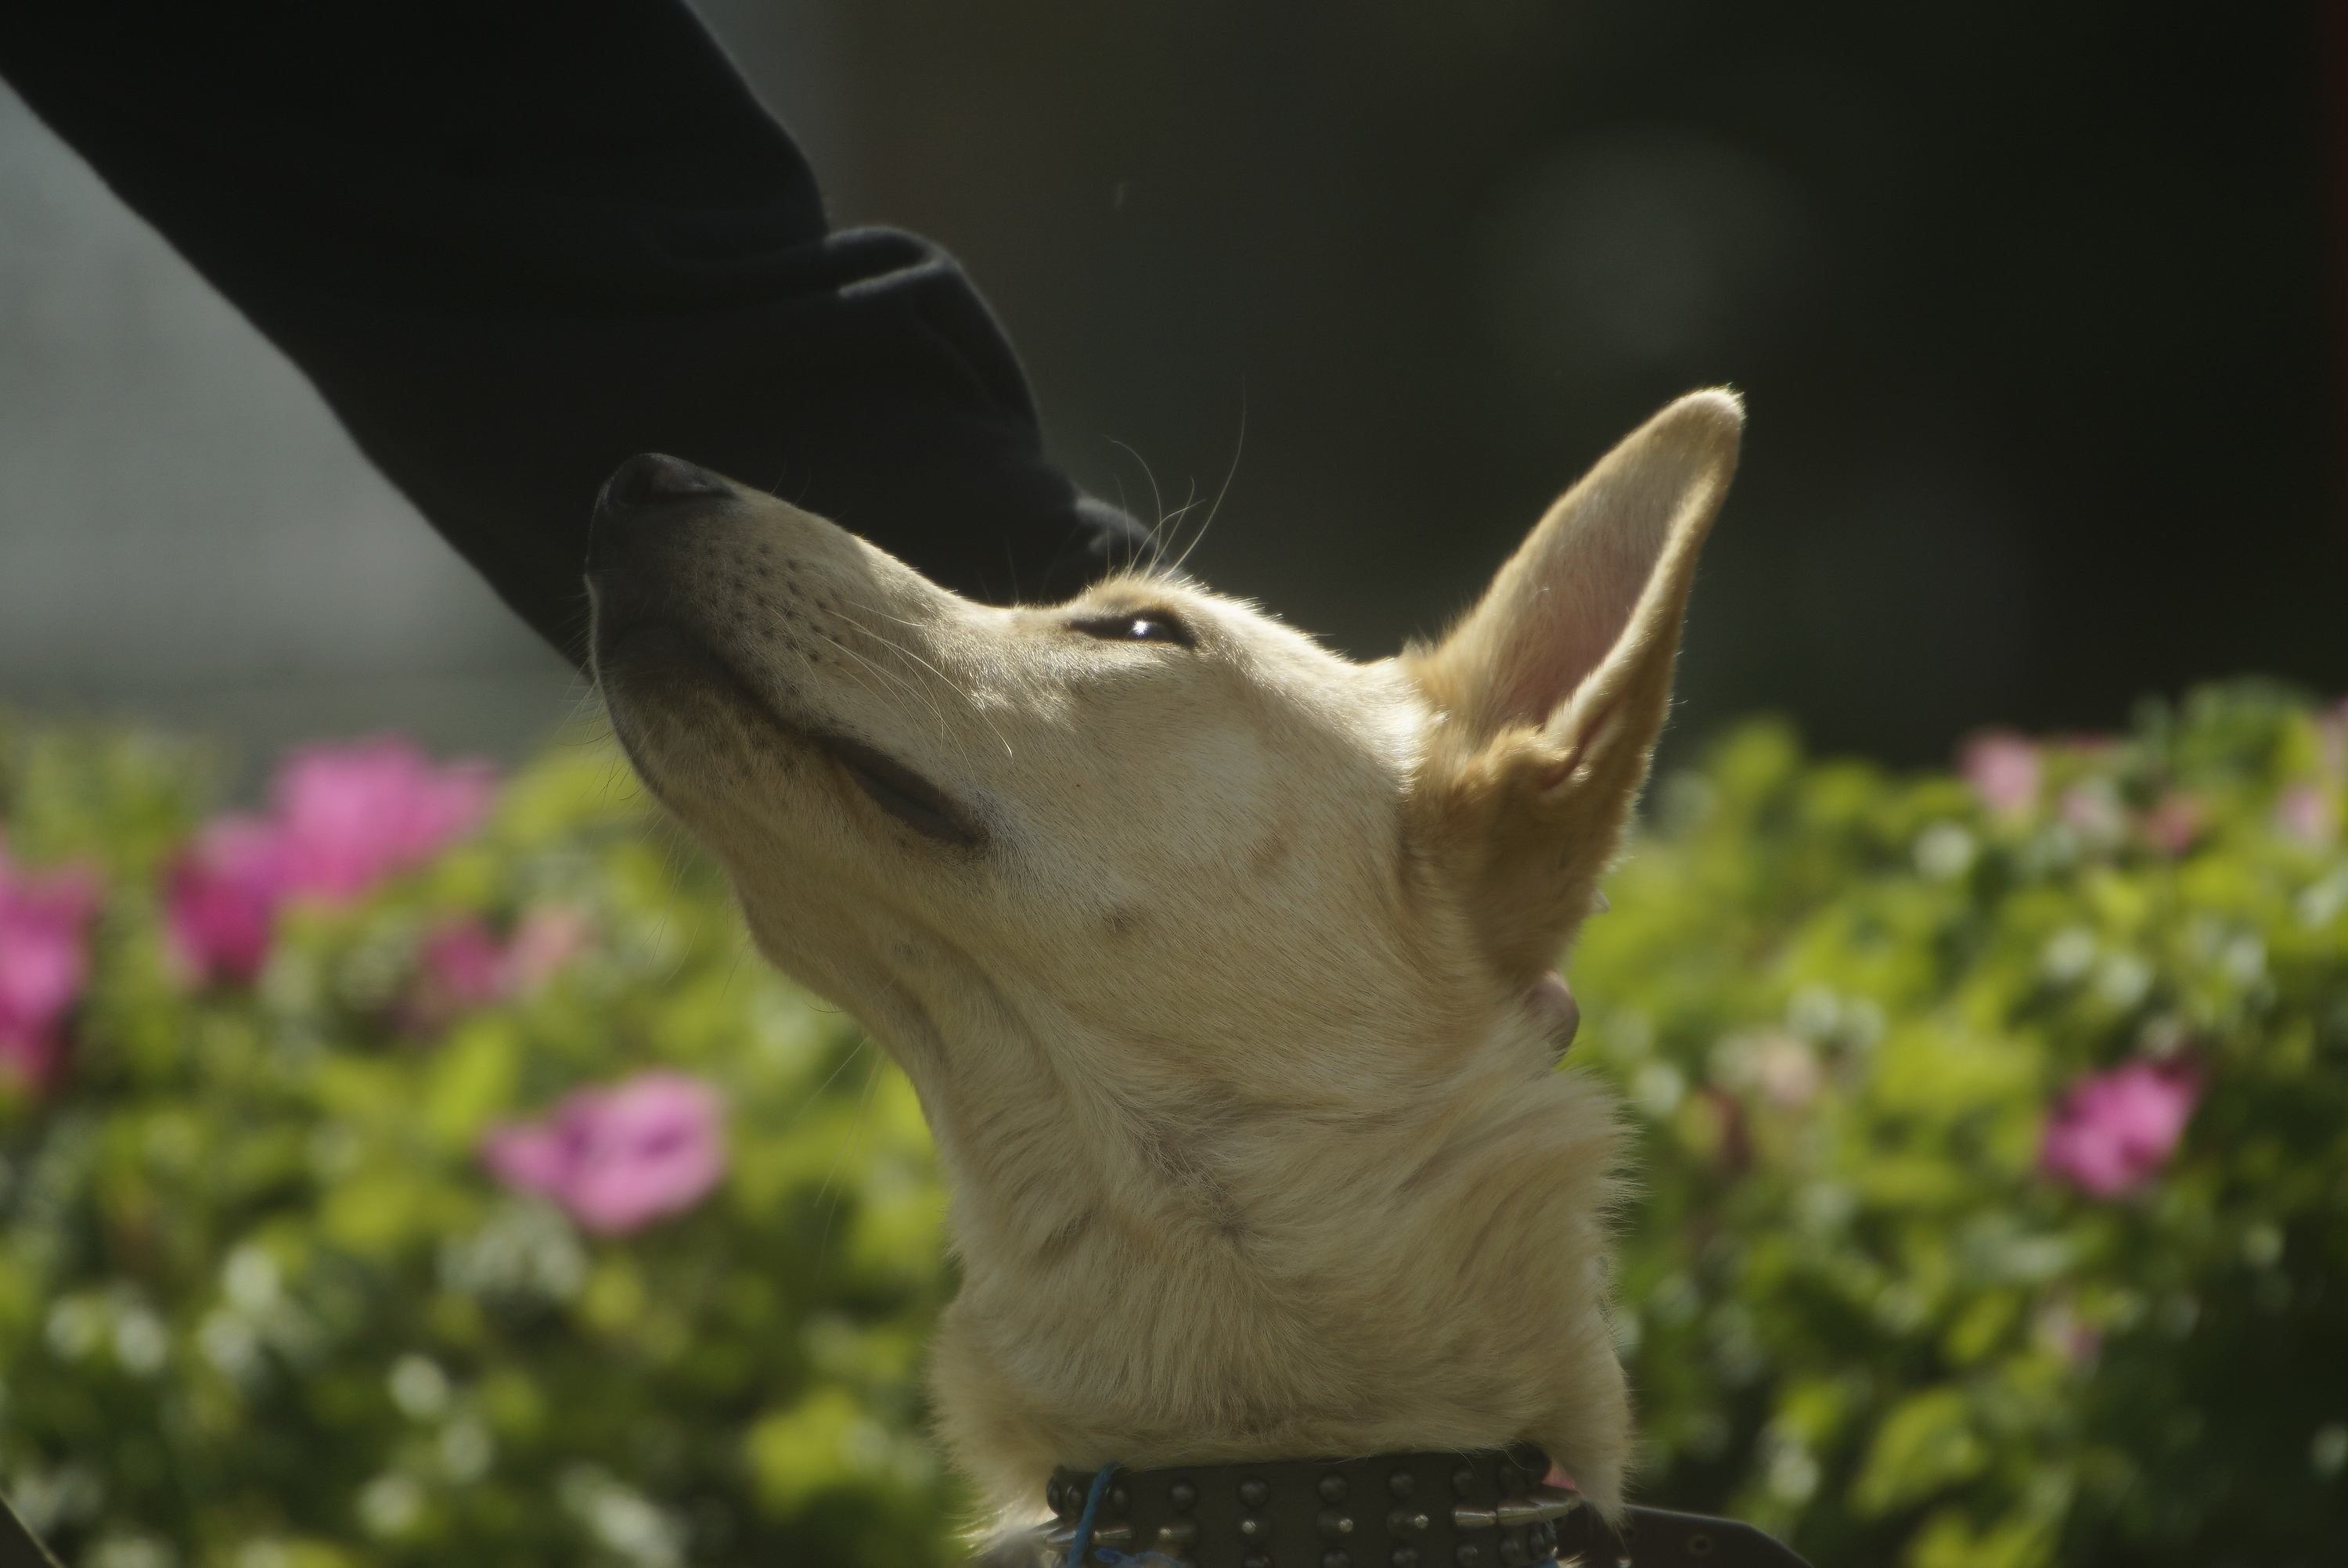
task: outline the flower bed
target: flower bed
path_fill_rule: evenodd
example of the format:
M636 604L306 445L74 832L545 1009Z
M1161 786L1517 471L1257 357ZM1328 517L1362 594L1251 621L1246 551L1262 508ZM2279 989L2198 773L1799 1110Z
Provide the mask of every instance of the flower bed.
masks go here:
M2133 735L2038 743L1991 735L1968 747L1961 775L1896 780L1860 764L1806 764L1782 729L1754 726L1657 795L1657 831L1609 883L1614 912L1591 924L1572 969L1586 1009L1583 1053L1622 1081L1643 1126L1644 1200L1630 1219L1619 1317L1647 1424L1647 1494L1766 1524L1822 1563L1917 1566L2348 1562L2348 866L2340 836L2348 721L2252 686L2199 691L2177 712L2148 706Z
M736 1563L905 1564L950 1559L956 1503L920 1433L919 1348L949 1286L925 1133L901 1076L748 953L720 881L599 745L561 745L508 784L380 740L291 758L263 815L204 821L201 753L145 735L21 726L0 740L0 1483L74 1561L107 1568ZM1618 874L1570 968L1588 1021L1570 1061L1618 1080L1643 1135L1643 1197L1627 1221L1618 1327L1645 1411L1647 1501L1754 1518L1828 1566L2334 1561L2348 1544L2348 899L2343 717L2252 687L2207 690L2121 740L1976 742L1961 775L1894 779L1860 764L1806 763L1782 730L1750 726L1656 794L1652 831Z
M146 736L36 729L10 736L0 910L0 1054L9 1071L0 1265L0 1484L71 1561L101 1568L327 1568L338 1564L797 1563L891 1567L947 1558L952 1503L920 1431L919 1348L946 1287L937 1239L942 1207L911 1091L844 1021L788 988L747 953L719 877L649 811L635 783L604 749L561 747L501 789L479 768L437 768L396 741L313 749L288 761L265 815L200 821L200 755Z

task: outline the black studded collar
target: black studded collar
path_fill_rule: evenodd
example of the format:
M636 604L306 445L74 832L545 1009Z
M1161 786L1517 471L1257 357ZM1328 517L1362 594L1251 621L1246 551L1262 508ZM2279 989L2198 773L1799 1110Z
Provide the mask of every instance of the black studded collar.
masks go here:
M1760 1532L1736 1522L1634 1508L1619 1535L1583 1506L1578 1493L1544 1485L1550 1461L1538 1450L1521 1445L1475 1453L1412 1453L1343 1460L1212 1465L1115 1473L1097 1511L1086 1564L1065 1563L1094 1473L1056 1469L1045 1491L1055 1519L1027 1537L1033 1562L1069 1568L1804 1568L1800 1557Z

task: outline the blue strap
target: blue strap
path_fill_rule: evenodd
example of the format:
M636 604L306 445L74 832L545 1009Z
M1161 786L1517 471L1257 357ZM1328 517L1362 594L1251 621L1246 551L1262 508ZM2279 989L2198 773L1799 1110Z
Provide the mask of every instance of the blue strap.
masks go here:
M1066 1563L1066 1568L1085 1568L1098 1511L1114 1474L1121 1467L1113 1461L1101 1466L1090 1483L1086 1502L1077 1522Z

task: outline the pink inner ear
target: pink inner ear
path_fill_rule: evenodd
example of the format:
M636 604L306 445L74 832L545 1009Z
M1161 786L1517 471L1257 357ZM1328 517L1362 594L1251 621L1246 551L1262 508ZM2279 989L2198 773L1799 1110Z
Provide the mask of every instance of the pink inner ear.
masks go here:
M1619 695L1578 723L1567 750L1545 773L1540 784L1544 793L1555 791L1570 778L1593 742L1601 736L1609 722L1622 704Z
M1570 1045L1579 1029L1580 1007L1560 972L1550 970L1533 984L1528 995L1528 1006L1541 1024L1556 1051L1561 1055Z
M1560 531L1509 586L1490 718L1494 723L1541 723L1561 705L1612 651L1626 628L1668 535L1668 507L1636 507L1628 518L1592 499L1581 515Z

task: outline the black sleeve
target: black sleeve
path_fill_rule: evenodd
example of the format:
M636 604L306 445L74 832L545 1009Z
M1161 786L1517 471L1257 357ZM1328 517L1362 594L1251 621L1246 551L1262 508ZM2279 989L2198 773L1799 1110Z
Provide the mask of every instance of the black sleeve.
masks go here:
M522 617L575 661L584 653L583 539L593 495L610 470L636 451L664 450L778 494L862 534L951 588L994 600L1060 597L1147 548L1130 518L1081 494L1045 459L1026 381L1002 330L954 261L929 242L893 230L829 232L810 169L681 0L609 0L557 5L507 0L309 0L207 5L145 0L13 0L0 6L0 69L34 109L306 374L370 457Z

